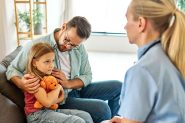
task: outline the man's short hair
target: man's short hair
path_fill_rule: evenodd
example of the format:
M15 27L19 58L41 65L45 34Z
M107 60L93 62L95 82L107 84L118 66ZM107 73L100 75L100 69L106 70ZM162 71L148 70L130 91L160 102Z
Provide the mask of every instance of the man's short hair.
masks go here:
M89 38L91 31L91 26L87 19L84 17L78 16L76 16L72 18L67 24L67 28L69 29L73 27L75 27L77 30L77 35L81 38L85 38L85 39Z

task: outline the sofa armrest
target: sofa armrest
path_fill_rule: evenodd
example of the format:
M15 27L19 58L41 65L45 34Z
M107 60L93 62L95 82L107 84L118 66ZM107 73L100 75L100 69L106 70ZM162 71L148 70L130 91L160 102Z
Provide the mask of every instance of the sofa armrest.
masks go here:
M26 123L26 119L24 113L24 95L22 91L18 88L11 82L7 80L6 75L6 70L9 65L13 59L14 59L21 49L21 47L18 47L11 53L4 58L0 63L0 123Z
M5 75L6 70L6 66L5 68L1 63L0 65L0 93L7 97L12 101L18 106L22 109L24 108L24 95L22 91L18 88L11 82L6 79L6 73Z
M16 104L22 109L24 108L24 96L22 91L18 88L11 82L7 80L6 76L6 72L7 68L15 57L16 57L19 52L21 51L22 47L23 46L18 46L15 50L5 57L0 63L0 93L7 97Z
M3 123L26 123L26 119L24 114L23 113L20 109L19 107L6 97L4 96L0 93L0 109L1 107L0 112L0 122Z
M17 48L4 58L3 59L1 62L1 64L7 68L13 60L21 50L22 48L22 46L18 46Z

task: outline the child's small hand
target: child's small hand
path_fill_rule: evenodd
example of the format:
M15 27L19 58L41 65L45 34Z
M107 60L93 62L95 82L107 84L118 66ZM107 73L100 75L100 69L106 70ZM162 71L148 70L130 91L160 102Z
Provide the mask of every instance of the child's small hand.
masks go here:
M58 98L56 103L59 103L63 101L65 96L64 90L61 85L61 90Z
M57 84L56 88L60 89L61 91L62 86L59 84Z

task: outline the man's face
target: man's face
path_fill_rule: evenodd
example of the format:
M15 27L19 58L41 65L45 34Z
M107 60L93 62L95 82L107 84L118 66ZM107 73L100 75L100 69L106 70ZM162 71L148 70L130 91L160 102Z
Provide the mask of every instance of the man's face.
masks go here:
M57 44L58 44L58 47L61 52L63 52L71 50L73 48L77 47L82 43L84 39L81 38L77 35L76 28L71 28L69 29L67 31L67 29L63 31L59 38L59 40Z

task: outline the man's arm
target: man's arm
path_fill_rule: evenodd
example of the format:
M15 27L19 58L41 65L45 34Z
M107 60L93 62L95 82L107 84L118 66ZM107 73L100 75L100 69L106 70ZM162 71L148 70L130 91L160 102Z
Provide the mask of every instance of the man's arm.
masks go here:
M83 45L79 45L81 46L77 48L79 49L74 49L74 50L70 52L71 58L71 77L72 79L67 80L67 79L64 73L58 69L53 70L52 75L55 76L64 88L73 89L78 89L88 85L92 80L92 74L91 69L88 58L88 55L86 51L84 46Z
M85 86L89 85L92 81L92 73L90 64L87 51L86 50L83 44L80 46L80 56L79 54L80 58L80 66L79 73L73 78L80 80L84 83L84 87ZM76 57L78 57L77 55Z
M28 45L25 45L16 57L11 63L8 67L7 70L6 75L8 80L10 80L18 87L24 91L26 91L32 93L38 90L34 90L35 88L38 89L38 83L37 79L30 75L23 76L25 71L27 62L29 49L30 49L33 44L32 42L29 43L26 44ZM28 77L33 78L35 79L31 79L29 80L25 78L30 78ZM37 87L32 87L35 86Z
M75 89L80 88L86 86L90 84L92 80L92 73L90 64L88 58L88 54L83 44L81 44L78 48L73 50L70 52L71 58L71 78L68 83L69 83L69 88Z
M15 76L10 79L18 88L23 89L21 80L19 76Z
M37 92L40 85L39 78L29 74L25 74L22 78L22 80L20 77L16 76L12 77L11 80L14 84L22 90L30 93L34 93Z

